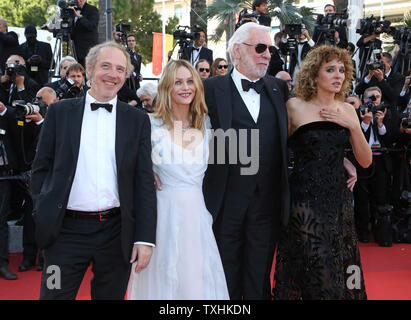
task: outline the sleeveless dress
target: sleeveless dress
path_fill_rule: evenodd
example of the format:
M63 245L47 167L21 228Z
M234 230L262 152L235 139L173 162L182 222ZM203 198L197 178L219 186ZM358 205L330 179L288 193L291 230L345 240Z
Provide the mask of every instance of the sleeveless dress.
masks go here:
M294 155L294 165L290 178L291 205L289 223L282 233L277 250L275 274L275 286L273 290L274 299L366 299L361 263L354 226L354 219L352 205L352 196L346 187L346 174L343 164L344 150L349 142L349 131L335 123L324 121L318 121L303 125L296 130L289 139L288 143ZM354 278L354 271L358 277Z
M149 264L136 275L135 270L135 263L133 264L128 287L127 298L134 300L146 299L153 300L224 300L229 298L225 276L220 256L212 228L212 217L206 208L202 191L202 186L204 174L207 168L210 133L205 128L203 141L192 151L183 148L172 141L170 134L160 119L150 116L152 130L151 134L153 169L162 182L162 190L157 192L157 222L156 243ZM204 127L210 127L208 117Z

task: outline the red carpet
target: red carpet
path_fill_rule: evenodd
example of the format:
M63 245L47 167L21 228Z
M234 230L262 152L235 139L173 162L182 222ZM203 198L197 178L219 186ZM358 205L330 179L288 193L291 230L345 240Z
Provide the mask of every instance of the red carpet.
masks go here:
M411 244L395 244L390 248L383 248L374 243L368 244L360 244L360 248L364 273L367 295L370 300L411 300ZM17 270L22 258L21 254L12 254L10 257L10 269L19 275L19 279L14 281L10 281L0 278L0 300L37 300L39 296L41 273L33 269L26 272L18 272ZM78 300L86 300L90 299L90 292L89 285L92 274L89 268L84 278L77 297Z

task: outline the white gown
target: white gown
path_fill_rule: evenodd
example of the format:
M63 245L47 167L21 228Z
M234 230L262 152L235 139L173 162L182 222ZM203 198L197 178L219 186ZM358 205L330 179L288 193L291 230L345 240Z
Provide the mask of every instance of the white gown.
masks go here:
M172 141L169 132L162 124L162 120L150 116L152 131L151 137L152 147L153 170L157 173L162 183L162 190L157 192L157 221L156 244L148 266L136 275L134 262L128 286L127 296L129 300L147 299L152 300L223 300L229 298L224 271L215 238L212 229L212 217L206 208L202 191L202 184L205 171L207 167L210 134L206 129L203 141L192 151L183 148ZM205 121L209 129L209 122L208 117Z

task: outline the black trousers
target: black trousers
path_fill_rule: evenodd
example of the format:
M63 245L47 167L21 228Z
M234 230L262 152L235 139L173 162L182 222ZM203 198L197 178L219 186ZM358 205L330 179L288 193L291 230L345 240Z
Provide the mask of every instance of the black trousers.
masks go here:
M373 156L373 163L368 169L359 171L357 183L354 188L354 202L355 220L358 233L369 233L368 226L370 219L375 218L376 206L387 204L389 199L387 195L389 179L390 177L385 165L385 162L383 156Z
M225 272L230 298L234 300L262 300L271 298L271 287L270 276L278 234L279 224L279 211L275 200L279 194L271 194L261 195L257 188L252 196L247 196L232 192L228 186L222 210L214 225L214 232Z
M10 213L10 199L11 193L10 181L6 180L0 180L0 266L7 266L9 261L8 256L8 225L7 221Z
M131 268L131 264L126 262L123 257L121 247L121 216L116 216L105 221L78 219L65 217L59 237L52 246L44 250L44 266L41 283L40 300L74 300L76 296L85 273L90 264L92 264L93 277L91 281L91 299L124 300Z

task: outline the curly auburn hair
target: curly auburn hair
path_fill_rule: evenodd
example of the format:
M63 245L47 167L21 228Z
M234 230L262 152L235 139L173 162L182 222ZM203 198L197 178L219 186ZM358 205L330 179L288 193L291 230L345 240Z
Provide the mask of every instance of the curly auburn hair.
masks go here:
M317 85L314 80L318 77L319 71L323 63L327 63L334 59L336 59L344 64L345 70L345 77L340 92L337 93L335 97L338 100L343 101L345 97L351 90L351 83L353 79L353 72L354 68L350 55L346 49L342 49L335 46L325 45L321 45L308 52L307 55L300 65L295 81L295 85L293 92L296 96L306 101L308 101L317 95Z

